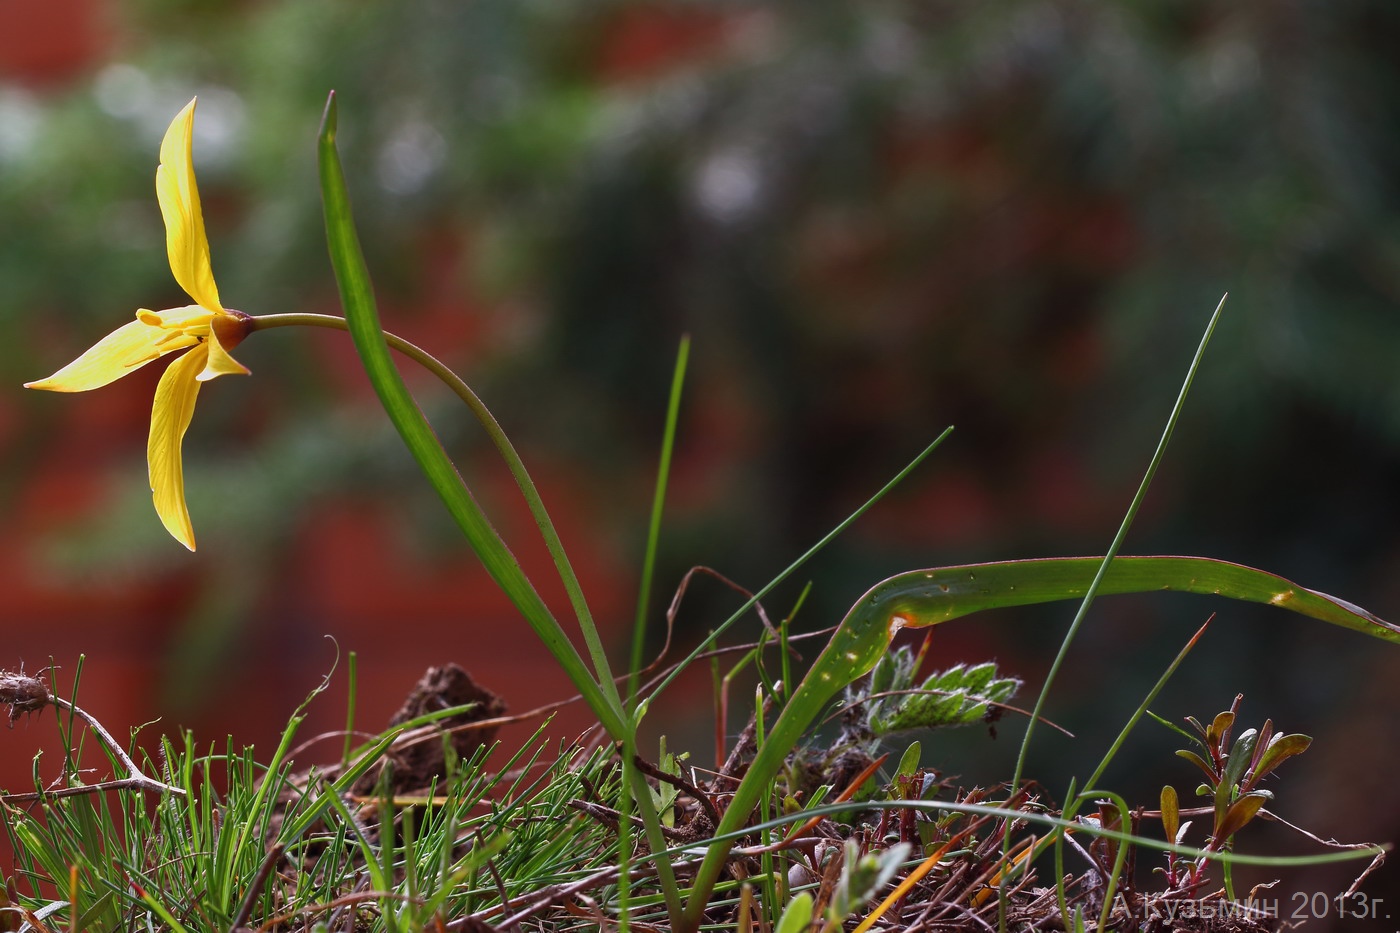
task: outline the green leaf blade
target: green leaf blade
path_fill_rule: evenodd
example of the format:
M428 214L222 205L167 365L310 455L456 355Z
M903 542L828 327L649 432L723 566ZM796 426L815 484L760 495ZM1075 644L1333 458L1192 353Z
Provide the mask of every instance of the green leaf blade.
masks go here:
M483 563L486 570L524 616L577 687L610 734L620 739L627 731L621 708L610 702L508 548L476 502L405 385L391 357L350 208L348 192L336 145L337 111L334 92L328 100L318 141L319 173L330 258L352 340L383 407L418 464Z
M883 604L889 616L901 616L901 626L918 627L939 623L984 610L1082 598L1103 559L1096 556L1023 560L946 567L900 574L879 584L848 614L848 620L876 604ZM1207 558L1178 556L1117 557L1110 564L1098 592L1103 595L1164 591L1216 595L1280 608L1400 644L1400 628L1367 611L1335 597L1299 586L1277 575L1239 564Z

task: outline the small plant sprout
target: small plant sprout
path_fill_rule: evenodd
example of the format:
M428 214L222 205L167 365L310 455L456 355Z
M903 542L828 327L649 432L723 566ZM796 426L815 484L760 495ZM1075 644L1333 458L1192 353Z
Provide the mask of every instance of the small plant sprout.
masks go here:
M960 664L917 681L918 668L924 652L916 654L905 645L885 653L872 671L868 681L847 689L847 701L853 703L863 702L865 728L873 738L882 738L906 731L964 726L993 721L1000 716L1003 707L1021 687L1022 681L1013 677L1000 677L995 662L966 665Z
M1197 858L1184 862L1173 853L1168 853L1165 873L1168 885L1189 898L1204 884L1211 854L1229 850L1235 836L1274 796L1257 785L1288 759L1304 753L1313 741L1308 735L1277 733L1269 719L1259 729L1247 729L1231 741L1243 695L1237 695L1230 709L1220 712L1205 726L1196 717L1185 717L1195 735L1177 729L1194 743L1195 749L1180 749L1175 754L1195 765L1205 777L1194 794L1210 799L1211 830ZM1161 817L1168 842L1180 844L1191 824L1182 822L1177 791L1168 784L1161 792ZM1229 864L1225 868L1227 887L1229 883Z
M842 851L840 874L826 910L827 920L838 927L865 905L882 892L910 857L912 847L906 843L899 843L886 849L862 854L857 840L847 840Z

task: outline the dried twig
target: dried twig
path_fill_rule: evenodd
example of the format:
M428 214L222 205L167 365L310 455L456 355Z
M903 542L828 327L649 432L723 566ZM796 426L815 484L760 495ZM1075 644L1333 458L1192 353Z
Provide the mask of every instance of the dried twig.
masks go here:
M20 714L37 712L47 705L52 705L82 719L128 772L128 777L94 784L18 794L0 795L0 800L7 803L26 802L120 789L134 789L185 796L185 790L146 776L116 740L95 717L76 705L53 694L41 679L21 673L0 671L0 705L9 706L9 718L12 723Z
M719 824L721 816L708 794L682 777L668 773L639 756L634 755L634 764L643 774L665 783L691 796L704 810L714 826ZM621 746L619 742L617 751L621 752Z

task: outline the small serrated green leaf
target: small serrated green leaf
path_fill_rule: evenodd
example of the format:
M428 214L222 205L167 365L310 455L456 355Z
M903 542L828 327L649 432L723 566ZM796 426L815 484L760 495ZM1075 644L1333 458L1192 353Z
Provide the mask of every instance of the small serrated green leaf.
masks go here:
M985 690L996 678L998 672L995 662L984 662L968 668L964 677L964 683L970 691L977 692Z
M945 691L957 689L964 683L965 665L959 664L940 672L936 673L925 681L923 689L932 691L936 690Z
M952 691L942 695L932 695L930 701L930 716L937 724L945 724L956 721L958 712L962 707L966 696L960 691Z
M841 876L832 897L827 913L832 922L841 923L878 893L894 875L908 858L912 848L909 843L900 843L882 851L859 855L859 845L853 840L847 840L844 849L845 859Z
M1019 691L1024 682L1017 678L1005 678L993 682L985 692L991 701L999 703L1005 702Z
M897 697L889 697L878 707L873 706L869 715L871 729L877 735L920 728L933 728L969 725L983 720L991 703L1003 703L1023 685L1018 678L996 678L996 662L984 662L971 667L960 664L927 677L919 692Z

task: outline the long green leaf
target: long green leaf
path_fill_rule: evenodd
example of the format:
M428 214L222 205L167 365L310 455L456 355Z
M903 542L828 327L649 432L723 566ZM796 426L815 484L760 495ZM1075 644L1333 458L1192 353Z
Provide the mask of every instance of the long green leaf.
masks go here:
M898 629L929 626L984 610L1080 598L1099 572L1102 557L1021 560L945 567L899 574L876 585L851 609L797 690L770 734L792 731L774 743L777 755L785 744L789 750L825 703L848 683L870 670L887 649ZM1400 643L1400 628L1354 605L1296 584L1274 574L1228 562L1193 556L1116 557L1108 566L1098 587L1101 595L1169 591L1214 595L1274 606L1390 641Z
M576 686L610 734L620 739L627 732L622 710L610 702L500 536L476 502L407 389L392 359L379 318L369 277L352 218L344 177L335 143L337 116L333 92L328 101L318 142L320 178L330 256L351 336L372 384L393 424L491 576L517 607Z
M880 583L869 592L864 602L886 608L891 616L907 611L907 625L925 626L988 609L1080 598L1103 560L1099 557L1039 559L964 565L901 574ZM1235 563L1191 556L1117 557L1109 566L1100 587L1100 594L1116 594L1167 591L1222 595L1234 599L1271 605L1391 641L1400 642L1400 629L1359 607L1329 595L1302 587L1276 575Z
M690 338L685 334L680 341L669 397L643 561L630 659L627 696L629 706L635 707L639 673L641 668L652 585L655 569L662 517L676 437L681 397L689 354Z

